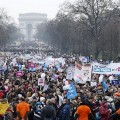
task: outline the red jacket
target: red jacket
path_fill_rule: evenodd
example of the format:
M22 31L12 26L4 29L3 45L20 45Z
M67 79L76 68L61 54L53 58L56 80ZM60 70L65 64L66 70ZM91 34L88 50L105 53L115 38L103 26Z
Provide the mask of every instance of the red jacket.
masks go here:
M101 120L108 120L109 116L110 116L110 110L109 112L107 103L102 103L99 109L100 117L101 115Z
M0 99L2 99L4 95L3 91L0 91Z

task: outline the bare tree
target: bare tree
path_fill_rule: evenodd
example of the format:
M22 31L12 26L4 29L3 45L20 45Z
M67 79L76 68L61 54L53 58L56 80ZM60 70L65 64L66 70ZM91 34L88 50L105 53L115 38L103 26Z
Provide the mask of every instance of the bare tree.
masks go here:
M68 14L72 14L73 16L77 16L74 18L79 18L82 23L87 26L87 28L91 31L92 37L92 53L95 57L96 59L100 51L99 47L98 42L100 39L101 33L104 28L104 27L110 20L112 16L115 12L119 6L116 2L115 4L112 0L78 0L77 2L73 4L69 4L66 8L67 8L66 11L68 11Z

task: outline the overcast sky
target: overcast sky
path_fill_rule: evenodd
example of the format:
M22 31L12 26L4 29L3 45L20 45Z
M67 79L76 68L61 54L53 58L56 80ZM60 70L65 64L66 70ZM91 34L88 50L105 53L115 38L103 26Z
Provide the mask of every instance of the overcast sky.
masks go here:
M63 3L64 3L65 0L0 0L0 8L5 8L6 12L7 10L8 15L13 17L17 23L17 21L19 16L19 13L31 13L29 12L36 13L34 12L41 13L45 13L47 14L49 19L50 19L54 18L56 14L59 9L59 6ZM76 1L74 0L66 0L69 1Z

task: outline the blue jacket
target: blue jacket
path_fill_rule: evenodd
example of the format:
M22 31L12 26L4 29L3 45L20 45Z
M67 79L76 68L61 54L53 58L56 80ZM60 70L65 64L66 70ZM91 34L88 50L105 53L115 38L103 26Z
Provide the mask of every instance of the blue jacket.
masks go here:
M59 115L59 120L70 120L70 105L68 104L64 104L61 109Z

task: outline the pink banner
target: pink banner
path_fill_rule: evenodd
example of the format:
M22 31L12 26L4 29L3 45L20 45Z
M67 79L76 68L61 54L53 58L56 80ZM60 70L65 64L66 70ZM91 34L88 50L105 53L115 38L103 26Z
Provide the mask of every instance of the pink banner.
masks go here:
M30 68L34 68L39 67L37 65L33 63L29 63L28 66Z
M22 71L18 71L16 74L17 77L19 77L23 76L23 72Z

